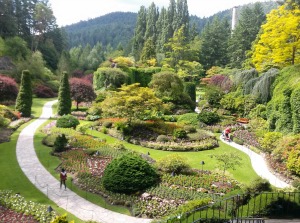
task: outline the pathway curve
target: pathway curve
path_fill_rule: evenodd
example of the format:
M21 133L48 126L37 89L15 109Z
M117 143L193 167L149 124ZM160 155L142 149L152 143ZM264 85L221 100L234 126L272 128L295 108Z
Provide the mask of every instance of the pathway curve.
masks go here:
M263 157L260 155L249 149L244 146L238 144L231 141L232 142L225 141L221 135L220 137L221 141L245 153L250 157L251 163L254 170L257 174L263 178L269 180L270 184L278 188L282 188L291 187L290 185L285 182L281 180L270 171Z
M50 174L43 166L40 162L35 152L33 140L34 135L39 126L43 124L49 118L52 116L52 105L57 102L57 100L48 102L44 105L42 115L36 120L22 130L18 138L16 151L17 159L22 170L30 181L43 193L60 207L63 208L80 219L87 221L87 220L91 220L103 223L148 223L152 220L133 217L110 211L104 208L98 206L84 199L68 189L66 191L59 189L60 182Z

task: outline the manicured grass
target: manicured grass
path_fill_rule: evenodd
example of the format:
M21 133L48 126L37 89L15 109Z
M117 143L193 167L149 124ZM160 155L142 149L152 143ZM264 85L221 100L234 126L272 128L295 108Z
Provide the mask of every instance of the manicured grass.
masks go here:
M60 164L61 162L59 158L55 156L50 155L51 149L41 143L44 136L45 136L42 132L38 130L35 135L34 142L35 149L37 154L40 161L49 172L55 177L59 180L59 175L56 171L56 169ZM86 199L95 204L112 211L128 215L130 215L130 213L128 209L120 206L115 206L107 204L103 198L94 194L84 191L72 184L70 175L70 173L67 182L67 187L76 193L80 196ZM43 127L41 126L40 130Z
M156 160L157 160L169 154L173 153L177 153L182 156L185 157L188 162L192 168L202 169L201 161L204 161L205 163L203 167L204 170L213 170L218 169L218 165L216 159L212 156L221 154L225 152L233 152L238 155L242 160L242 165L236 167L236 170L228 170L227 172L233 177L241 183L249 185L254 179L258 176L252 168L250 158L244 153L226 144L219 140L220 147L212 150L201 151L197 152L176 152L157 150L151 149L136 145L131 144L124 141L121 141L110 136L94 130L88 130L88 134L98 137L102 139L106 139L107 143L114 143L118 141L122 142L126 148L142 153L146 154L149 152L151 157ZM216 136L218 137L221 135L219 134Z
M37 118L41 115L42 111L42 109L45 103L51 101L56 100L56 98L33 98L32 113L32 115L36 118Z
M76 223L80 223L84 221L82 221L71 214L67 212L63 209L58 207L55 203L50 200L31 183L22 171L18 163L16 156L16 143L20 132L29 124L34 121L33 120L30 122L25 124L12 134L10 142L0 144L0 190L10 190L16 193L20 193L26 200L30 200L36 202L47 205L51 205L59 214L67 213L69 221L74 219ZM40 116L41 112L41 108L44 103L54 99L37 99L39 100L33 99L33 107L34 115Z

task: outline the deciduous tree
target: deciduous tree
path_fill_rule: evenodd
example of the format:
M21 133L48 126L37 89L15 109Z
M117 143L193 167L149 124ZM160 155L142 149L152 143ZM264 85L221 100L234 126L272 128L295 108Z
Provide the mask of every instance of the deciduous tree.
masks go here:
M272 66L279 67L281 68L286 66L295 64L300 62L300 55L299 51L300 43L300 32L299 28L300 20L300 10L299 5L293 9L287 10L284 5L276 9L271 11L267 16L267 22L262 26L261 33L256 44L254 46L253 50L252 61L256 68L260 71L264 70Z
M104 116L111 117L123 117L128 118L129 122L133 119L138 119L142 120L146 117L155 113L163 108L161 100L156 97L154 93L150 88L144 87L140 87L139 83L134 84L125 86L124 84L120 89L116 92L110 96L107 97L101 104L101 108Z
M77 78L71 78L70 81L70 91L71 97L76 103L76 107L78 111L78 109L79 103L84 102L89 102L93 101L96 97L92 84L87 81L88 80Z

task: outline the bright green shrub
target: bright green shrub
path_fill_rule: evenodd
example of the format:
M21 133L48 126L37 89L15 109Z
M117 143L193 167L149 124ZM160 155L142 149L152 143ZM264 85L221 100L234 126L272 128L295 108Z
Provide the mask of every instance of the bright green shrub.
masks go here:
M245 188L246 192L254 193L258 193L263 192L272 191L271 185L268 180L264 179L260 177L256 177L258 178L254 179L250 185L251 186L249 186Z
M280 132L287 133L293 132L292 110L291 109L291 93L292 93L291 89L288 88L283 91L283 95L284 99L283 100L280 104L279 110L280 116L276 122L276 130Z
M204 123L207 124L212 124L217 123L220 119L219 115L217 113L206 111L202 111L202 112L198 114L198 119L199 121Z
M214 87L210 86L206 91L205 98L207 100L208 104L212 106L212 107L216 107L216 108L220 107L220 102L224 94L220 88L216 87Z
M77 118L71 115L65 115L59 118L58 119L56 123L56 127L63 128L76 128L76 126L80 124Z
M293 124L293 133L295 134L300 133L300 100L300 87L298 88L297 88L292 92L291 99L292 118Z
M195 133L197 131L195 127L190 125L187 125L182 128L188 133Z
M53 151L56 152L62 152L66 150L66 148L68 141L65 135L66 134L61 134L63 135L59 135L57 136L53 145Z
M198 127L197 126L199 125L198 114L196 113L185 113L187 114L180 115L177 120L177 121L179 124L190 125Z
M150 82L152 78L153 74L157 73L161 71L161 67L154 67L142 68L130 67L128 71L129 79L130 79L130 83L140 83L140 86L143 87L147 87Z
M7 127L9 125L10 121L10 120L1 116L0 117L0 127Z
M64 215L58 216L52 221L50 222L53 223L76 223L73 221L69 221L67 220L67 216L65 213Z
M183 129L175 129L173 133L173 136L176 138L182 139L187 137L187 132Z
M300 150L298 149L292 149L292 151L290 151L287 161L287 165L286 165L288 169L289 170L294 173L298 174L299 176L300 172Z
M28 70L24 70L22 73L22 76L21 83L18 95L16 101L16 110L20 112L21 113L23 117L29 117L31 116L32 96L32 91L31 76L29 71Z
M156 166L157 164L158 169L168 173L174 173L176 174L190 172L188 171L192 168L190 166L187 162L185 158L177 154L170 154L158 160Z
M101 89L102 88L106 88L104 89L110 88L114 89L119 88L124 84L128 82L128 76L125 72L118 68L105 68L101 67L103 68L97 68L99 69L95 72L94 73L93 79L94 89L97 90Z
M263 138L260 142L261 147L263 151L271 153L276 147L276 146L278 142L282 137L283 136L282 133L278 132L269 132L265 134Z
M47 146L49 147L53 147L56 139L57 138L57 134L50 134L46 136L42 139L42 143Z
M141 191L154 185L158 182L159 176L154 168L146 161L140 157L135 155L127 154L113 160L107 166L105 170L102 179L103 185L108 191L130 194L139 191Z

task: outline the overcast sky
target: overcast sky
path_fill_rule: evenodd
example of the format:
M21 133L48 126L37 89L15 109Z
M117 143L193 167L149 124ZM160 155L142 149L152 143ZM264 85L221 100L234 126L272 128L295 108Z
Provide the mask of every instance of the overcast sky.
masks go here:
M148 7L153 1L159 8L164 7L168 8L170 0L48 0L53 10L55 16L57 20L57 24L60 26L68 25L74 23L76 23L82 20L86 20L101 16L113 12L121 11L124 12L139 12L140 6L145 5L143 6ZM271 1L273 0L187 0L188 4L189 14L192 15L196 15L199 17L207 17L212 15L220 11L232 8L232 7L242 5L259 1L262 2Z

